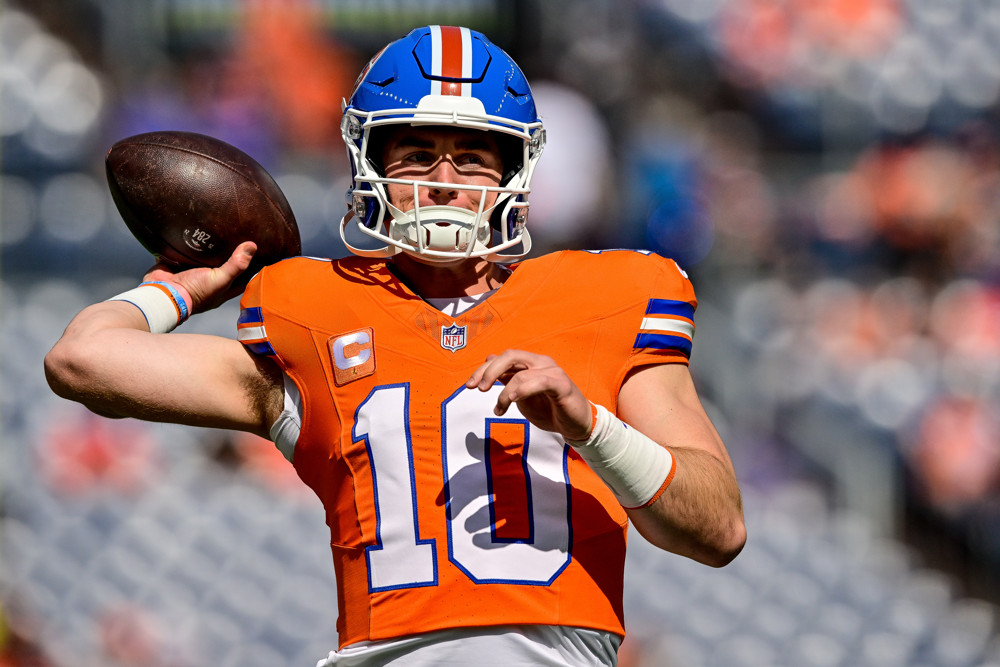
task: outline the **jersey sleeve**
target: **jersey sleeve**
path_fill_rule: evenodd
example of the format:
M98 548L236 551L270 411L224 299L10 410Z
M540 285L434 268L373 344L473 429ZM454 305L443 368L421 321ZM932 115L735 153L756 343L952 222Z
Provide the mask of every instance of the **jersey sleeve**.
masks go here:
M649 289L643 311L638 319L638 325L629 362L630 367L661 363L677 363L688 364L691 355L695 328L694 316L697 305L694 289L687 275L673 260L650 254L649 258L653 266L649 274Z
M261 271L250 281L243 294L240 304L241 308L237 323L237 339L251 352L255 354L269 357L281 364L268 336L262 305L263 275L265 271Z

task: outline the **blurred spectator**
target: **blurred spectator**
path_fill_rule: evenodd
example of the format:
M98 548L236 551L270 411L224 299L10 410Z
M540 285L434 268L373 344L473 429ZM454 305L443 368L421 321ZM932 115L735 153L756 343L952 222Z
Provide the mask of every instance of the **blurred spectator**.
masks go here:
M327 153L340 145L339 125L341 101L350 95L356 72L360 69L361 59L338 45L321 21L321 5L309 0L265 0L246 4L241 24L237 32L233 58L245 64L262 89L274 113L284 144L293 151Z
M158 480L161 473L157 443L150 433L148 425L132 420L114 421L99 417L84 410L64 409L62 416L52 421L37 446L36 459L44 479L55 495L82 496L100 494L113 490L126 496L142 493Z
M171 652L165 650L167 631L161 627L154 615L143 608L128 604L111 605L100 614L97 624L104 655L112 660L112 664L121 667L166 667L172 663L163 659Z
M1000 491L1000 421L994 405L976 398L955 396L941 399L930 406L921 420L920 427L912 447L911 461L918 484L928 503L937 510L956 519L961 518L972 507Z
M856 166L859 178L870 187L874 228L900 258L900 268L927 274L931 279L951 274L966 257L963 240L967 238L973 221L968 214L967 186L971 176L968 163L956 147L944 142L929 140L912 145L877 147L863 156Z
M728 265L730 269L739 267L774 266L779 248L778 230L779 198L774 185L764 170L760 132L751 117L744 113L732 111L710 113L705 119L701 152L701 167L705 191L704 204L716 231L713 252L719 255L718 264Z
M603 230L605 236L615 237L627 222L619 219L620 214L612 204L620 198L615 188L608 186L615 182L609 132L604 121L591 101L563 84L547 81L532 83L532 90L548 130L544 160L540 161L533 177L533 188L530 212L530 227L533 240L541 249L555 247L582 247Z
M708 198L703 167L703 150L704 130L697 109L682 99L663 96L644 100L628 130L624 155L625 188L623 194L624 209L632 227L620 229L620 239L629 239L626 245L645 247L675 259L682 267L689 268L704 259L713 246L715 232L713 221L708 215Z
M265 485L269 488L290 498L303 498L311 502L314 496L310 490L301 483L294 468L275 447L273 442L246 432L236 431L223 431L218 433L208 430L203 440L203 447L210 453L213 460L224 467L234 470Z
M340 101L350 93L358 58L335 42L316 15L320 7L308 1L266 1L247 4L231 40L217 47L190 50L166 69L155 73L136 88L124 89L120 116L116 123L114 139L146 131L173 129L201 132L236 145L272 170L288 152L327 157L339 144Z
M811 87L824 83L823 75L838 58L870 58L884 52L899 30L901 21L899 2L895 0L830 0L818 3L807 0L752 0L748 2L727 2L718 14L718 34L723 54L735 80L741 85L779 88L791 81L800 86Z

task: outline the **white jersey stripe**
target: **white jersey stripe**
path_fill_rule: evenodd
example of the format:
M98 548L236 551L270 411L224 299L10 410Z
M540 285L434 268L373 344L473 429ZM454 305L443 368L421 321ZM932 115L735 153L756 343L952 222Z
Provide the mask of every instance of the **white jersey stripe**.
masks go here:
M239 341L253 341L266 339L267 335L264 326L258 326L256 327L240 327L237 331L237 337Z
M662 331L681 334L686 336L691 339L694 334L694 324L680 320L650 317L646 317L642 321L640 329L648 331Z

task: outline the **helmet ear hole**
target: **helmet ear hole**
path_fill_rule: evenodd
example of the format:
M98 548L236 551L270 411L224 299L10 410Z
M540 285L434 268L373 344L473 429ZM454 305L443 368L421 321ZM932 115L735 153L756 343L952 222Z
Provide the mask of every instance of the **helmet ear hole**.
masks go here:
M522 170L523 166L524 143L521 138L499 132L493 132L498 143L503 170L500 185L506 185Z
M506 218L508 217L509 206L509 202L505 202L503 203L498 203L494 208L490 216L490 226L492 230L498 233L502 232L504 228Z
M356 189L351 191L350 196L349 204L354 215L357 220L368 229L374 229L383 217L382 212L384 207L379 198L373 196L361 194L363 190L371 191L370 185L360 190Z
M506 238L511 240L527 221L528 205L526 199L522 194L511 198L502 205L497 205L492 212L490 219L490 225L493 230L499 233L506 233Z
M385 146L388 139L388 128L376 126L369 129L368 133L366 157L369 162L379 176L385 177L385 167L383 158Z

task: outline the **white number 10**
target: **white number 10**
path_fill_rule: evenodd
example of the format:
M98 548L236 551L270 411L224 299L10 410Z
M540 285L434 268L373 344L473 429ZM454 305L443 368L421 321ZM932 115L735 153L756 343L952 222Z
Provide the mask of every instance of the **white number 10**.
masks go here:
M547 586L566 567L570 558L570 491L567 468L567 447L560 437L532 426L513 405L501 419L492 413L501 385L488 392L461 388L442 403L440 414L444 507L448 530L448 545L422 537L415 484L414 453L410 426L409 383L376 387L358 408L353 433L354 442L365 441L373 480L377 544L367 548L370 591L437 585L437 549L448 547L448 559L475 583L513 583Z

